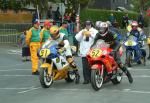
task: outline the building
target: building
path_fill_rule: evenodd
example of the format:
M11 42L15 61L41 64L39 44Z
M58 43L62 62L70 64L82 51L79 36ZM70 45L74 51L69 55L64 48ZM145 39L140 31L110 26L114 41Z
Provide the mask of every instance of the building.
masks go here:
M130 8L130 0L95 0L95 1L91 6L90 4L90 8L99 9L106 9L111 10L109 9L114 10L118 7L122 7L125 8L129 10Z

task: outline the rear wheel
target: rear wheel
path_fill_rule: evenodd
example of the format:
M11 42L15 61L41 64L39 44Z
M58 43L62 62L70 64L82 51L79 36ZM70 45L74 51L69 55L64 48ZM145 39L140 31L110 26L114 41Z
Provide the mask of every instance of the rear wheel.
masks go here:
M94 90L98 91L102 86L103 82L103 76L99 74L103 74L104 73L100 73L99 69L93 69L95 70L91 70L91 84Z
M53 79L52 80L52 76L48 75L48 73L47 68L40 68L40 75L39 76L40 82L43 88L49 88L52 83Z
M147 58L143 57L141 59L142 64L145 66L146 66L146 59Z
M112 79L111 80L113 84L119 84L121 82L122 78L122 76L123 72L119 69L118 71L117 69L116 76L116 77Z
M130 52L127 52L126 60L128 68L129 67L133 66L132 65L132 56Z
M74 81L75 77L75 73L72 71L68 71L67 76L67 78L65 78L66 82L68 82L69 83Z

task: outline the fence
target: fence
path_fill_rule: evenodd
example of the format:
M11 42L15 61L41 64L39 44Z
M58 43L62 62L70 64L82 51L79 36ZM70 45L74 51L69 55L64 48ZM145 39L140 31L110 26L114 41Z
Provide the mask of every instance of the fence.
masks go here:
M9 31L9 34L13 34L19 32L21 32L25 30L30 28L32 24L30 23L21 24L13 23L8 23L4 24L0 24L0 34L7 35Z
M8 24L0 24L0 44L4 43L2 44L7 43L5 44L11 43L15 44L18 43L19 35L20 34L25 30L29 29L30 28L32 24L31 23L25 24L16 24L12 23L14 24L8 23L10 24L6 23ZM73 33L69 33L69 40L72 45L73 43L74 37L75 35L74 30ZM124 29L119 29L120 35L121 33L124 37L126 35L126 31L125 29L123 30ZM144 30L146 35L148 36L149 35L148 30L147 28Z
M18 35L14 35L11 34L7 35L0 35L0 44L9 44L7 43L11 44L9 43L13 44L17 44L18 42Z
M30 28L32 24L30 23L23 24L11 23L7 23L5 24L0 24L0 44L11 44L9 43L13 44L17 44L18 43L19 35L20 34L25 30L26 30Z

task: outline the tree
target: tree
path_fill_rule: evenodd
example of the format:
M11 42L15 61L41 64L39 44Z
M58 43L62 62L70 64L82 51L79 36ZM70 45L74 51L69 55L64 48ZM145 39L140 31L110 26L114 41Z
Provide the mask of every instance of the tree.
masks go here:
M134 6L134 10L133 8L134 11L142 12L148 9L149 6L150 8L150 0L133 0L131 1Z

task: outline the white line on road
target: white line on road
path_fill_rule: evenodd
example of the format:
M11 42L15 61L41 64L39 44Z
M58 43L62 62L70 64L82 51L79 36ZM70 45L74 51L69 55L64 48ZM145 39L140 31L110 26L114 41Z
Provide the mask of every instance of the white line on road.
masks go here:
M0 72L11 71L29 71L30 70L31 72L31 69L7 69L3 70L0 70Z
M135 71L133 70L138 71L144 71L149 70L150 72L150 69L139 69L129 68L127 69L131 70Z
M0 90L24 90L28 89L33 88L33 86L31 87L27 87L15 88L9 87L11 88L0 88Z
M134 75L131 77L136 78L150 78L150 75ZM125 77L127 76L122 76Z
M19 63L17 64L10 65L0 66L1 67L13 67L23 65L27 63Z
M32 77L34 75L0 75L0 77Z
M30 89L19 92L18 93L20 94L28 92L42 88L40 87L32 87L34 88L30 88Z
M150 91L137 91L128 89L125 89L121 90L114 90L112 91L121 92L133 93L146 94L150 94Z

